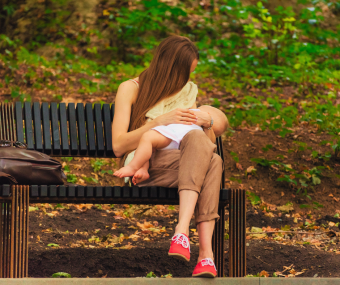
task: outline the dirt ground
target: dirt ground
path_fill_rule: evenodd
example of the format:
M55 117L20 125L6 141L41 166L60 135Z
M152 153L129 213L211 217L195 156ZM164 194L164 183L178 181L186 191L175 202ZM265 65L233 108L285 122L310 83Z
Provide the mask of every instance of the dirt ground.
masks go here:
M49 277L56 272L66 272L75 277L142 277L152 271L158 276L170 273L175 277L187 277L191 275L198 255L197 236L192 224L190 237L192 257L190 262L186 263L170 258L167 254L177 215L177 211L164 207L162 215L155 210L141 219L137 217L127 218L120 217L122 205L112 208L108 205L103 205L101 210L98 206L78 207L64 205L64 209L60 208L54 209L42 207L40 211L32 211L30 215L29 277ZM282 241L276 241L269 239L247 239L247 274L256 274L264 270L271 276L276 272L282 272L287 268L297 273L299 277L312 277L316 275L320 277L340 277L340 271L338 267L340 260L340 255L335 252L326 251L311 245L294 243L292 237L288 237ZM262 212L257 213L250 207L247 214L247 227L256 226L279 228L284 225L295 225L291 218L278 219L265 216ZM225 244L225 273L228 277L228 240ZM325 216L318 223L325 223L333 218ZM332 250L337 247L337 238L328 239L334 243ZM119 240L123 235L124 239Z

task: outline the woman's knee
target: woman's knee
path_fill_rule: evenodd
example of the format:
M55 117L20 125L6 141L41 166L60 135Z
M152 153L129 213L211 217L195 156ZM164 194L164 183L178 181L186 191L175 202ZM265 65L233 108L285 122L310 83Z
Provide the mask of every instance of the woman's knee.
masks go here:
M206 135L202 130L194 129L196 130L192 130L185 135L183 139L186 138L187 140L196 139L194 140L198 139L205 138L203 139L207 138L209 139Z
M223 168L223 161L222 159L218 154L214 153L211 160L211 167L215 169L215 171L220 171L222 174Z
M182 140L181 145L187 145L187 144L199 146L201 148L206 148L207 146L211 148L211 147L214 148L215 146L204 132L200 130L192 130L186 134Z

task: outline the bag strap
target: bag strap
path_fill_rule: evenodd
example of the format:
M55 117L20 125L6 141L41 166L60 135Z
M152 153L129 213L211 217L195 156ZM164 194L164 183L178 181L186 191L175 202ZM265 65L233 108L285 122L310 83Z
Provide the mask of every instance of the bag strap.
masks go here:
M12 176L11 175L0 171L0 184L18 184L17 180Z

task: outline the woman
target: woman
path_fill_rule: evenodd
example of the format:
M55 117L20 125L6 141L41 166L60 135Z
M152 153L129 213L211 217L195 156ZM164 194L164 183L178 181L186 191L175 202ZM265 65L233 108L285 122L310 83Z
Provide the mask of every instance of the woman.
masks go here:
M177 36L171 36L164 40L158 47L150 66L137 78L124 82L119 86L115 102L115 114L113 122L113 149L116 156L120 157L136 149L143 134L156 126L174 124L197 124L203 127L204 132L196 130L191 131L183 138L179 150L161 150L154 153L150 161L149 172L150 178L138 186L145 186L178 187L179 195L179 219L169 251L169 255L181 258L190 261L189 223L194 212L199 236L199 252L198 263L192 276L216 277L216 271L213 260L212 243L212 237L215 221L219 217L217 213L218 209L220 182L222 171L222 160L215 152L216 146L210 141L215 135L211 127L213 123L209 114L203 111L194 113L188 109L177 108L169 112L147 121L145 116L148 111L164 99L168 98L182 90L189 80L190 73L194 71L197 65L199 57L197 49L188 38Z

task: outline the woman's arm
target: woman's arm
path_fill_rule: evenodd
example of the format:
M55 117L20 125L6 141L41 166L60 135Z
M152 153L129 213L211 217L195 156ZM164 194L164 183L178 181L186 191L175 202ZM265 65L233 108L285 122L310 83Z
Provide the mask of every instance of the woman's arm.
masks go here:
M134 131L128 132L130 122L131 110L132 105L136 100L138 93L138 87L133 83L129 81L121 83L118 89L115 102L115 113L112 126L112 140L113 150L116 156L117 157L121 157L127 152L136 149L142 135L147 131L159 125L166 125L174 123L191 124L196 122L196 118L195 113L186 109L176 109L166 114L162 115L151 121L146 123L145 125Z
M212 128L210 130L206 128L203 128L203 129L205 133L208 137L213 143L216 143L216 137L214 132Z
M136 149L140 139L143 134L150 129L156 126L156 121L147 122L145 125L138 129L130 132L128 132L129 124L130 124L131 108L137 97L138 91L138 87L132 82L127 81L120 84L118 89L115 102L115 113L112 125L112 137L113 150L116 156L117 157L121 157L127 152Z

